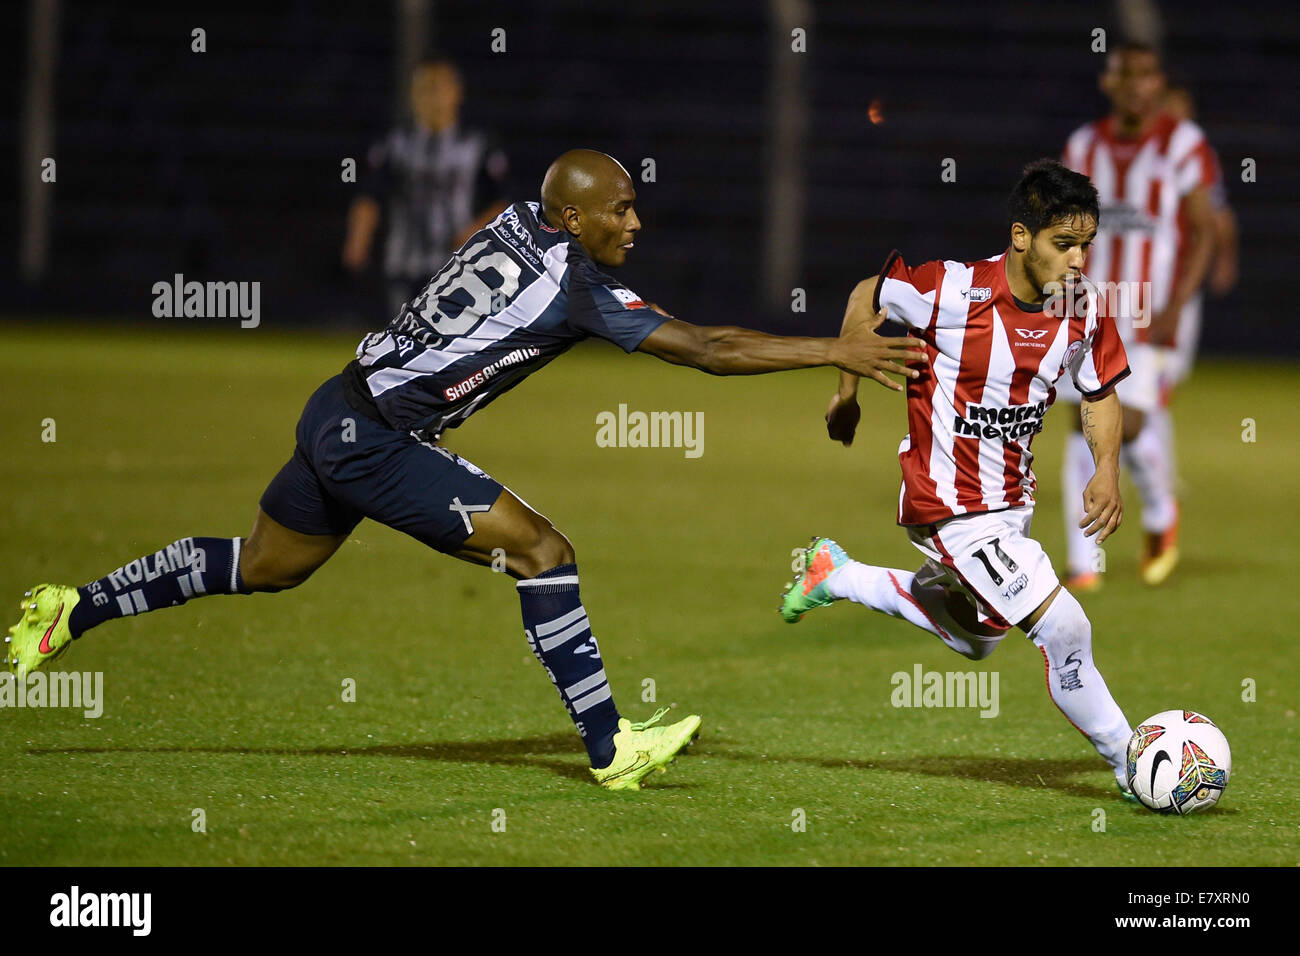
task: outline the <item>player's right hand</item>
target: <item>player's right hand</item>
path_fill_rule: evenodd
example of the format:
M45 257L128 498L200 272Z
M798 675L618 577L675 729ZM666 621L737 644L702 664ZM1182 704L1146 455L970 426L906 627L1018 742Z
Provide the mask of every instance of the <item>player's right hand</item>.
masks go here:
M902 363L927 361L923 340L909 336L904 338L878 336L875 331L887 318L887 309L882 308L879 312L869 316L865 321L853 325L838 338L835 365L845 371L874 380L891 390L904 391L903 385L886 377L886 373L902 375L914 379L921 374L919 370L905 368Z
M851 446L861 414L860 406L854 396L843 396L838 392L833 395L825 417L829 437L833 440L839 441L846 447Z

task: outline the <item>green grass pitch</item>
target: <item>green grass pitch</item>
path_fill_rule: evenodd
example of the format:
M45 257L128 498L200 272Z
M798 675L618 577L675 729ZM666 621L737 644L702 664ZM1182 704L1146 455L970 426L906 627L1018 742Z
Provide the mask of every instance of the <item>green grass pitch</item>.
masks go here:
M448 443L548 516L576 545L587 605L622 712L641 720L662 704L706 717L697 746L640 794L608 794L590 783L581 746L550 683L527 649L511 580L440 555L370 521L304 586L283 594L209 598L96 629L55 666L104 674L102 717L65 709L0 710L0 863L76 865L441 864L806 864L1297 865L1297 773L1296 534L1294 396L1300 393L1300 370L1283 364L1205 363L1175 402L1183 483L1184 562L1166 588L1145 590L1135 580L1139 506L1126 484L1127 523L1109 544L1105 590L1086 599L1098 664L1131 722L1170 707L1200 709L1221 725L1233 746L1233 780L1218 809L1185 819L1158 816L1119 801L1108 769L1048 699L1040 654L1016 631L984 662L969 662L905 623L840 604L788 627L774 610L795 549L814 532L836 535L857 558L912 570L921 560L894 523L899 476L895 450L905 427L902 397L865 384L864 425L852 450L827 441L821 419L835 376L826 370L721 380L600 345L569 353L449 436ZM293 426L310 391L346 363L360 335L288 336L262 331L135 330L58 324L10 326L0 363L5 400L0 425L0 584L8 627L22 589L43 580L80 584L185 535L247 535L259 494L292 450ZM628 409L704 412L703 456L692 460L679 448L598 448L596 415ZM890 675L923 669L998 672L1001 710L894 708ZM1036 444L1041 501L1034 530L1061 569L1059 453L1065 423L1056 411ZM355 680L356 702L343 701L344 680Z

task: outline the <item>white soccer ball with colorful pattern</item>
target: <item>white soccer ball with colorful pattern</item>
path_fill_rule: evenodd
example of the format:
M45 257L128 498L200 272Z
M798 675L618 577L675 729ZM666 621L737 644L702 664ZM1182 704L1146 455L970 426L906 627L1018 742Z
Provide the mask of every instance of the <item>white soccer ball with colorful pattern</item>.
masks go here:
M1188 710L1169 710L1150 717L1135 729L1127 750L1127 779L1130 787L1143 804L1154 811L1184 815L1211 807L1217 803L1226 788L1231 770L1231 753L1226 737L1215 724L1203 715Z

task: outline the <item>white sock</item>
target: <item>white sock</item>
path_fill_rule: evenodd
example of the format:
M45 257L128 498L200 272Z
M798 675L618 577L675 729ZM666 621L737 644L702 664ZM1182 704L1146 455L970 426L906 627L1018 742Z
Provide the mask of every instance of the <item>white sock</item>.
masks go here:
M1149 418L1135 440L1122 445L1121 460L1129 470L1139 494L1142 506L1141 523L1145 531L1155 533L1163 532L1173 524L1176 514L1176 504L1172 482L1172 472L1166 446L1158 427L1153 429Z
M953 620L945 606L948 592L939 585L918 586L912 572L866 565L856 561L850 561L832 573L826 580L827 591L835 598L848 599L874 610L904 619L938 637L963 656L978 660L988 656L1002 637L986 637L968 632Z
M1047 686L1053 701L1077 729L1087 737L1101 755L1114 769L1117 779L1124 783L1126 752L1132 730L1093 661L1091 641L1091 625L1079 602L1063 587L1028 635L1040 649L1047 663Z
M1087 537L1079 525L1085 513L1083 502L1083 491L1095 473L1095 463L1083 433L1071 431L1066 441L1062 473L1063 507L1068 560L1068 570L1071 575L1089 573L1098 570L1100 566L1095 559L1096 548L1093 538Z
M1143 431L1151 430L1161 443L1169 477L1169 484L1175 499L1178 497L1179 481L1172 422L1172 417L1166 404L1160 404L1148 417ZM1140 433L1139 440L1143 439Z

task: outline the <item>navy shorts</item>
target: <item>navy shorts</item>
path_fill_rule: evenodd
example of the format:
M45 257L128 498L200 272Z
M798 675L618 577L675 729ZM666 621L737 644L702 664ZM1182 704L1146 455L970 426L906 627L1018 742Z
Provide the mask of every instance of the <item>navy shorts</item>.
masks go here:
M366 517L408 534L441 552L455 553L472 532L473 516L490 508L504 487L466 460L448 450L387 427L353 408L344 397L340 376L336 376L319 387L306 404L296 430L296 447L292 457L273 479L260 500L261 509L279 524L304 534L347 534Z

